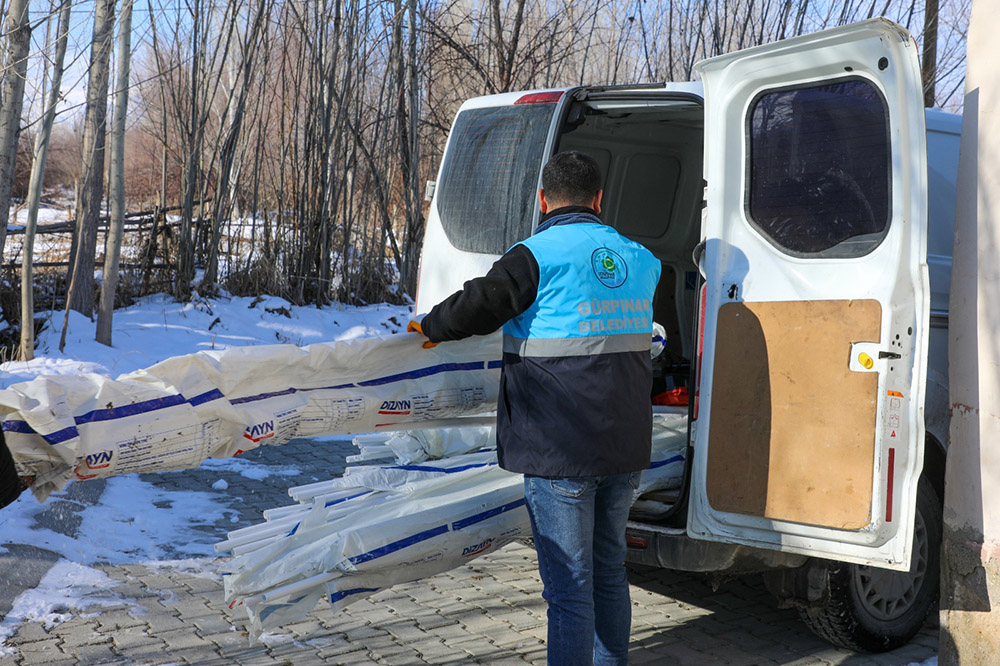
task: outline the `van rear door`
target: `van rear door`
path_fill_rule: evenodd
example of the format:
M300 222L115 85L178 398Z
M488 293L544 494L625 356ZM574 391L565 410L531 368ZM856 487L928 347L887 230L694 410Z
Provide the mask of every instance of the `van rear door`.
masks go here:
M543 162L552 152L555 125L569 96L562 89L500 94L470 99L460 107L447 142L427 222L422 251L416 311L425 312L459 288L465 281L485 274L496 259L515 243L530 235L537 217L537 191Z
M698 65L706 92L705 171L707 184L701 267L706 279L699 412L693 431L695 450L688 529L691 536L903 570L908 570L917 484L922 465L929 295L926 262L926 166L924 113L914 40L904 28L881 18L706 60Z

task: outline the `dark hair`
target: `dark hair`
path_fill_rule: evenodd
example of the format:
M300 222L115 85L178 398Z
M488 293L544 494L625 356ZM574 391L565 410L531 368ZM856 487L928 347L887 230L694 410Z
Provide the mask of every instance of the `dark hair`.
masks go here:
M566 204L590 205L594 197L602 188L602 175L599 167L595 160L587 154L576 151L559 152L549 160L542 171L542 185L547 199Z

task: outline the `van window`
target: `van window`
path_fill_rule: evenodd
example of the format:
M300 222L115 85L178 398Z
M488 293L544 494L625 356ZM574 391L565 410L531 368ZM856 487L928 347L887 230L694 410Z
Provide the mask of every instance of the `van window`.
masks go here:
M521 105L467 110L459 114L453 127L442 169L437 198L438 213L450 242L458 249L478 253L501 254L514 244L530 235L538 181L545 144L555 104L527 104Z
M891 185L888 110L882 95L869 81L849 78L838 82L766 92L758 97L751 106L749 122L749 171L748 212L750 221L773 245L794 256L859 257L872 251L885 236L890 218Z

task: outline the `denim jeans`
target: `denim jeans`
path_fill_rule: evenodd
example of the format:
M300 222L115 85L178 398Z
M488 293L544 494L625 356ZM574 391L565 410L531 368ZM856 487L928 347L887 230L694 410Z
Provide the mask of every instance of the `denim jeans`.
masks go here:
M553 666L576 666L592 664L596 666L624 666L627 662L631 615L628 583L624 563L626 551L625 530L628 514L640 477L640 471L630 474L558 479L524 476L525 493L544 590L542 595L548 603L548 665Z

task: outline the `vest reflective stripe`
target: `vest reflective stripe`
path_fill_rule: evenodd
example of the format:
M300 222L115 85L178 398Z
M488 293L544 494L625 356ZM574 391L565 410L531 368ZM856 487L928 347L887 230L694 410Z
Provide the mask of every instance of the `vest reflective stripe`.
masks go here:
M611 335L600 336L565 338L531 339L518 338L504 334L503 339L503 352L515 354L522 357L558 357L583 356L629 352L648 352L650 347L650 335L645 333L633 334Z

